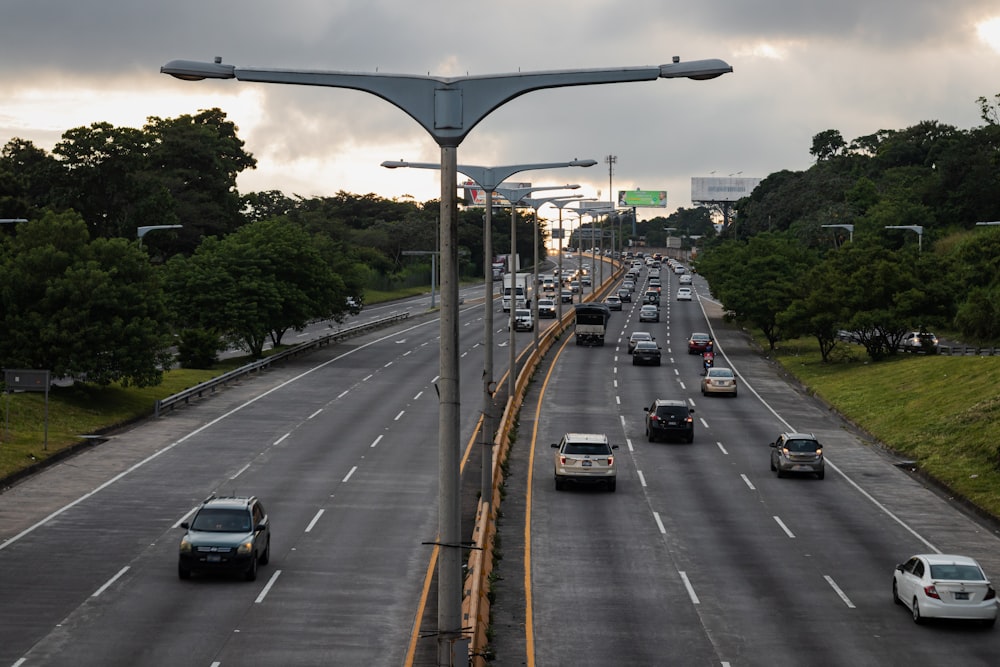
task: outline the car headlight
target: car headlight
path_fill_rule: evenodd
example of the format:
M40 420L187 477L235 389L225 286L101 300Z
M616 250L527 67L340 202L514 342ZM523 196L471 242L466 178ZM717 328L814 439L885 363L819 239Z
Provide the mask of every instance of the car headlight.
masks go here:
M253 540L247 540L240 544L237 550L237 554L248 554L252 552L253 548Z
M180 544L180 553L191 553L192 547L190 542L187 538L183 538Z

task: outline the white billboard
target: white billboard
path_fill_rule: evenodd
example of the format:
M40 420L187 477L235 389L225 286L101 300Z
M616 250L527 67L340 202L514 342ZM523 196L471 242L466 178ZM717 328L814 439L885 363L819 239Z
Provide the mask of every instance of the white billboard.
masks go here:
M750 195L753 189L763 180L759 178L727 177L691 177L691 202L734 202Z

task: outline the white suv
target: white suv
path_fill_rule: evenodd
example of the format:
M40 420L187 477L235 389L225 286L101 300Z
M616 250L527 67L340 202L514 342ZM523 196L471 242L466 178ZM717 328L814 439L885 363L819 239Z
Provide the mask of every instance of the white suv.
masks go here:
M617 467L613 450L618 449L618 445L611 445L605 434L577 433L566 433L559 442L551 445L558 450L554 453L554 468L555 486L557 490L562 490L567 481L604 484L610 492L614 492L616 488Z

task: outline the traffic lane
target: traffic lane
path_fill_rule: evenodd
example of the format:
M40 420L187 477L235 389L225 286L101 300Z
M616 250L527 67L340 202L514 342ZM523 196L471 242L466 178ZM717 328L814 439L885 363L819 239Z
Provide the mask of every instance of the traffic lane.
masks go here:
M83 590L90 590L90 586L89 585L85 585ZM470 371L470 374L474 375L475 373ZM61 589L65 589L65 587L61 587ZM11 645L9 644L5 644L9 646Z
M360 449L341 440L340 447L322 446L318 448L295 442L294 433L290 432L276 439L272 446L273 459L255 467L243 469L241 480L222 483L226 486L240 484L245 489L252 489L262 497L271 514L274 527L274 562L280 562L281 543L287 544L284 532L297 523L304 526L309 517L309 501L301 496L303 489L317 485L315 475L310 476L308 471L320 469L347 470L346 462L339 465L329 465L322 456L339 457L343 452ZM131 592L139 602L135 606L124 601L108 612L108 622L97 625L75 621L91 618L89 605L84 604L74 618L75 623L63 624L62 628L76 628L74 647L93 643L92 652L94 656L107 656L109 651L116 651L122 660L152 644L156 650L166 654L171 652L170 644L178 642L178 635L157 635L157 640L151 640L138 630L150 623L161 622L163 616L171 614L175 604L173 598L158 591L153 595L141 587L145 579L132 572L131 581L138 584L122 592L127 597ZM198 624L216 643L202 648L206 657L213 655L220 637L227 637L233 630L231 623L242 615L243 604L239 600L227 615L209 607L202 607L192 612ZM108 490L111 494L121 494L135 502L147 503L155 484L140 472ZM176 581L177 544L181 533L174 531L164 537L169 546L160 558L144 556L136 560L143 563L154 562L160 564L156 571L170 572ZM66 630L57 628L49 641L43 642L36 652L50 661L60 661L58 651L52 653L54 644L65 644L60 635ZM357 426L350 423L356 411L350 410L341 415L333 431L339 434L357 430ZM151 465L152 478L177 479L197 479L198 466L180 475L162 474ZM213 433L217 441L230 442L241 439L231 433ZM393 379L374 393L386 398L397 381ZM411 503L411 507L426 514L428 503ZM184 595L184 586L176 582L174 596ZM326 499L330 493L330 489L319 489L318 498ZM123 530L134 539L138 528L132 527ZM197 647L188 645L188 655L196 655ZM76 648L72 648L65 659L73 661ZM192 442L194 447L209 447L210 443ZM427 484L429 495L433 497L435 485ZM323 384L327 379L317 373L314 378ZM419 473L411 466L410 475L419 479ZM362 404L369 404L371 396L361 397ZM408 517L407 525L418 525L414 518ZM418 414L434 414L432 410L419 410ZM286 475L281 475L282 465L291 471ZM200 614L201 608L212 612L207 616ZM142 614L133 613L133 607L144 610ZM293 519L290 513L296 510L301 514ZM225 456L223 460L239 461L234 457ZM409 442L413 437L407 432L404 438ZM326 436L321 442L336 441ZM224 472L229 473L233 466L227 466ZM367 452L360 448L362 458ZM359 446L368 448L366 441ZM111 553L123 553L116 549ZM116 587L129 579L123 579ZM93 664L101 664L102 658ZM405 638L400 644L406 646ZM165 607L168 611L160 613Z
M699 420L706 427L716 426L711 435L726 438L725 434L729 432L733 433L733 443L730 447L738 454L734 458L737 467L742 467L748 462L752 465L758 464L762 466L764 461L769 454L767 443L773 440L773 434L782 429L780 424L767 428L758 435L747 436L746 428L748 423L752 423L753 415L738 414L745 411L738 410L737 406L752 405L756 401L714 399L711 404L720 406L718 410L714 410L710 413L703 409ZM787 504L779 503L785 511L790 524L796 524L799 519L805 519L808 526L816 526L823 525L822 520L816 521L812 520L822 517L827 508L835 508L833 512L835 517L840 516L837 510L843 510L845 503L839 495L833 499L827 498L820 500L810 497L797 499ZM832 562L826 564L825 569L837 575L823 575L823 581L829 589L824 593L835 594L839 600L843 594L837 582L854 585L855 577L850 576L852 571L857 568L851 566L857 561L849 556L843 557L843 549L829 549L824 545L821 549L808 549L824 555L829 554ZM836 544L852 545L860 539L856 536L860 532L856 525L848 525L841 531L830 531L828 526L826 532L836 532L836 536L824 535L822 540L830 539ZM861 589L876 596L872 591L880 590L875 581L885 581L885 572L876 566L865 569L870 581L862 583ZM719 466L708 461L698 473L699 482L691 492L693 494L704 488L714 488L713 483L707 480ZM741 520L729 525L724 525L720 535L731 541L733 535L738 535L740 528L745 525L753 525L757 529L761 522L745 522ZM732 482L738 487L742 487L746 490L753 490L753 474L739 473L739 483L734 476ZM852 657L849 652L840 651L845 657L845 664L868 655L879 655L877 647L869 647ZM772 513L773 524L789 537L795 535L781 522L781 513ZM628 370L623 370L624 384L626 388L641 386L643 378L630 378ZM642 447L637 448L636 455L639 473L644 472L639 461L643 454L649 450L662 452L666 450L662 445L655 449ZM886 549L883 543L881 548L870 549L877 555L872 558L872 553L868 552L868 558L863 558L864 561L870 563L879 561L879 555L884 556ZM765 629L752 628L740 635L756 638L768 636ZM798 628L786 628L788 633L809 642L808 632L800 632ZM716 599L729 599L734 586L724 587L714 595L720 596ZM725 624L718 628L719 633L723 633L728 628L738 628L739 624L727 619ZM793 653L785 659L785 664L800 664L801 657ZM696 496L699 502L693 510L695 517L700 516L705 509L700 497ZM719 440L717 448L710 448L708 452L717 452L722 455L729 455L727 450ZM699 552L726 553L722 548L710 545L704 549L699 549ZM761 651L761 655L767 655L770 659L774 652L772 647L765 645L756 649ZM877 530L860 533L878 539L883 537L882 531ZM866 618L861 622L862 627L872 627L878 623L871 618ZM737 642L731 649L733 655L737 655L746 648ZM650 483L651 487L659 475L654 471L643 475L644 479L654 479ZM789 576L790 567L785 567L776 575L779 582L782 575ZM680 459L681 465L690 463L691 459L686 453ZM820 507L815 510L811 509L804 511L800 508L811 508L810 501L817 502ZM724 480L720 480L719 484L724 488L731 489L734 484L729 484ZM782 633L778 633L772 640L776 645L780 645ZM715 582L716 572L706 574L706 580ZM871 512L874 510L874 505L870 503L860 509ZM735 583L742 582L741 577L745 577L745 573L737 573ZM891 659L892 652L882 653L882 660ZM699 405L691 395L686 397L691 405ZM736 556L744 551L747 547L741 545L735 552ZM666 468L672 473L678 469L678 465L671 465ZM813 604L813 600L807 600L803 608L807 609ZM860 510L856 512L848 512L849 517L863 514ZM747 598L752 601L758 599L759 595L755 593ZM681 506L672 500L669 504L675 509ZM756 410L758 418L763 411L758 405ZM876 524L881 517L876 516L871 518ZM768 523L767 516L761 518L764 524ZM702 399L700 405L704 405L710 401ZM677 485L672 483L668 487L677 489ZM828 484L821 489L830 490L830 485ZM766 477L765 485L771 481L770 477ZM630 401L626 398L622 403L627 405ZM689 478L693 478L695 472L691 471ZM712 614L709 618L715 618L719 614ZM681 395L672 395L671 398L679 398ZM716 517L718 512L708 512ZM638 423L633 430L639 431ZM771 562L765 557L764 564ZM724 418L722 414L733 413ZM705 452L702 448L694 452ZM848 572L843 571L846 563ZM876 611L876 618L882 617ZM920 650L915 652L919 658ZM678 448L687 448L685 444ZM863 634L864 630L855 630ZM911 631L908 626L904 631ZM748 438L752 444L747 444ZM761 444L755 444L758 439ZM788 518L788 513L794 518ZM721 422L728 422L729 426ZM744 459L741 465L740 458ZM848 603L844 606L849 609ZM820 589L825 588L821 584ZM679 386L682 381L678 380ZM890 543L889 549L893 548ZM694 525L698 525L695 520Z
M542 398L542 420L536 423L522 408L521 433L538 428L534 439L530 554L534 647L537 664L655 664L663 660L663 646L684 645L687 664L715 664L709 640L703 633L688 598L683 573L663 565L671 560L671 547L658 530L655 517L646 509L641 484L624 445L615 452L619 467L616 493L570 486L566 491L555 491L553 479L553 444L567 431L606 433L613 443L623 445L624 436L617 410L610 364L615 350L564 345ZM531 391L525 406L534 405L536 391Z

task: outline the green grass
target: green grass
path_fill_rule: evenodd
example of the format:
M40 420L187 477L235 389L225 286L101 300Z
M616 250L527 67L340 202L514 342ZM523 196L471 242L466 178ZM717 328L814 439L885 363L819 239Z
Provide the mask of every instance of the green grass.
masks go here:
M837 362L822 364L816 342L802 339L784 343L773 354L775 359L814 393L890 449L915 462L919 468L995 516L1000 516L1000 357L964 357L904 355L876 363L868 362L859 346L845 346Z

